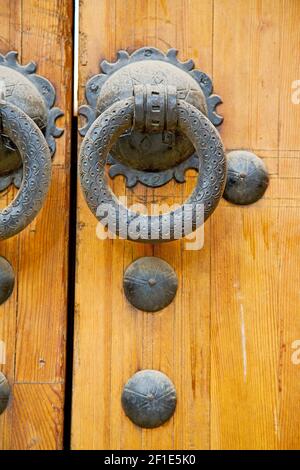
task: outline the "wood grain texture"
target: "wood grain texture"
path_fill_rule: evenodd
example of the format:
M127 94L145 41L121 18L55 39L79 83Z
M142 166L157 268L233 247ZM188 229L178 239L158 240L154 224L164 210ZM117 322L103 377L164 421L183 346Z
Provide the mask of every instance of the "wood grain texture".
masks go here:
M19 236L1 243L0 254L6 256L13 265L16 275L16 283L13 295L0 309L0 341L4 341L6 346L6 361L0 366L12 385L13 395L8 409L0 418L0 449L59 449L62 445L63 404L64 400L63 384L65 373L65 351L67 304L69 181L72 91L70 85L72 79L72 1L34 0L3 0L1 4L0 23L1 27L0 52L5 53L11 50L19 51L19 59L23 64L33 60L38 63L38 73L50 79L55 86L57 97L56 103L66 114L57 124L66 130L62 137L56 140L57 148L53 163L51 187L44 206L37 218ZM1 208L14 197L15 192L12 188L6 193L1 195Z
M181 242L167 244L162 247L144 246L119 240L100 241L95 236L96 224L79 192L78 211L79 216L77 245L76 310L72 448L77 449L94 448L110 449L209 448L209 305L206 293L209 288L209 274L210 252L209 244L198 254L196 263L191 251L182 252ZM118 49L125 48L130 51L148 44L164 49L178 46L182 60L191 54L196 61L200 57L204 69L210 73L212 65L212 2L145 1L127 2L89 2L81 2L80 17L80 83L84 84L87 78L98 71L99 58L113 59ZM120 403L120 397L123 385L134 372L144 368L162 369L174 382L178 392L178 405L175 417L161 428L154 430L142 430L133 425L125 416ZM128 304L124 296L122 286L124 270L129 263L140 256L154 254L170 262L179 275L179 292L173 304L157 314L149 314L138 311ZM149 203L157 201L174 202L174 198L182 200L182 188L178 194L176 185L172 183L156 191L139 187L134 192L126 191L130 202L137 201ZM196 277L198 262L204 266L204 271L197 280L206 286L200 294L190 276ZM111 184L118 194L122 194L124 187L119 178ZM201 19L202 34L194 18L195 11ZM81 89L79 101L83 102L83 94ZM185 189L188 193L194 180ZM191 22L191 31L187 26Z
M299 430L294 426L300 415L295 407L299 394L300 367L292 362L292 343L300 337L298 313L300 297L296 294L299 281L297 245L299 209L299 139L296 135L299 107L292 103L291 97L293 76L299 69L299 61L293 53L296 44L300 46L298 22L300 18L298 1L238 0L234 2L214 0L214 73L215 83L224 101L223 110L225 118L222 134L226 148L249 148L265 159L268 166L272 166L270 185L264 198L251 207L235 207L223 201L222 210L212 216L211 306L211 447L215 449L299 449ZM225 51L230 51L230 55L224 60ZM232 27L227 29L229 15ZM226 106L227 102L233 102L233 108Z
M44 384L15 384L13 388L13 400L11 405L13 412L12 425L11 448L15 449L32 450L53 450L62 448L63 412L64 392L63 385L59 384Z
M72 448L79 449L292 449L300 446L299 425L300 365L292 362L293 343L300 338L298 285L299 281L298 231L300 179L298 106L291 104L292 81L299 78L299 63L295 51L299 50L299 2L295 0L169 0L145 0L111 1L82 0L80 11L80 103L84 103L84 86L87 79L99 71L99 59L114 60L117 49L124 48L130 51L145 45L157 46L165 51L170 47L178 47L182 59L193 58L197 66L213 76L216 93L220 94L225 103L218 110L226 117L220 133L228 150L243 148L254 151L265 160L270 172L270 185L264 198L251 207L234 206L223 200L205 227L205 246L199 251L186 251L184 241L155 246L144 246L120 240L101 241L96 238L96 221L90 213L79 189L78 208L75 334ZM134 372L144 368L156 368L166 373L174 382L178 395L178 405L174 418L156 430L142 430L132 424L123 413L120 401L122 386ZM141 313L129 305L122 290L123 272L129 263L140 256L152 254L162 257L174 267L179 277L179 290L174 302L161 312L154 314ZM156 190L138 188L127 192L130 201L163 202L180 201L192 190L196 177L189 173L186 185L179 186L172 183ZM110 183L117 194L124 194L124 185L120 177Z

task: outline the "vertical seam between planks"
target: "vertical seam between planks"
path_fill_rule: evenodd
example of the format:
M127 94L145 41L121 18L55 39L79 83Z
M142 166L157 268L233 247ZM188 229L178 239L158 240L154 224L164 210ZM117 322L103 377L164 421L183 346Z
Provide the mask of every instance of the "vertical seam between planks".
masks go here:
M69 192L69 203L68 262L67 299L67 317L66 340L65 380L64 412L63 433L63 448L67 450L71 449L72 394L73 381L74 331L75 293L76 265L76 250L77 228L77 149L78 143L77 132L78 120L76 115L73 115L74 111L74 98L78 91L78 84L76 85L74 81L74 76L75 54L79 52L74 50L75 39L75 35L78 35L75 18L78 6L78 0L73 0L72 5L72 47L73 51L72 58L72 87L71 102L68 109L71 113L71 117L70 121L71 129L70 135L71 141L70 157Z

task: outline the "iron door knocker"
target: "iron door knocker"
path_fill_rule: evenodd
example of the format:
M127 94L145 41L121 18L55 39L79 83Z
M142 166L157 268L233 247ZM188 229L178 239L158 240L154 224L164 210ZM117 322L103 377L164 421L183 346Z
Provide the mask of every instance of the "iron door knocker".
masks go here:
M86 85L86 97L89 104L81 107L80 113L87 118L87 123L79 132L85 136L81 146L79 166L80 180L85 198L90 209L100 221L107 220L107 212L98 209L104 206L113 208L116 222L112 225L115 234L124 237L124 224L119 221L126 221L126 239L144 242L159 242L168 241L186 236L204 222L197 217L196 207L200 205L204 206L204 221L212 214L223 194L226 176L226 158L221 138L215 127L222 122L222 118L215 113L215 106L222 101L219 97L212 94L212 82L206 74L194 69L194 61L180 62L177 58L177 51L173 49L169 50L166 55L157 49L150 47L137 50L131 56L125 51L119 51L117 63L101 62L102 73L91 78ZM122 174L126 177L127 186L132 187L139 181L145 185L152 187L159 187L174 178L179 182L185 182L184 173L189 167L199 171L196 187L185 203L180 207L163 215L142 215L132 211L122 205L110 189L105 174L106 162L110 165L110 177ZM130 230L131 222L138 218L142 224L141 237L137 238ZM184 219L190 218L189 224L182 224ZM155 240L153 236L153 227L157 227ZM187 211L187 204L192 209Z
M6 239L16 235L32 222L42 207L50 185L51 175L51 158L54 154L56 149L55 138L60 136L63 130L56 127L55 122L58 117L64 115L59 108L53 107L55 100L55 89L47 79L36 74L36 64L31 62L23 66L17 62L18 53L13 51L5 55L0 54L0 192L13 185L20 190L10 204L0 211L0 240ZM10 297L14 286L14 271L8 260L0 256L0 305Z
M55 91L51 83L46 79L36 74L36 66L33 61L23 67L17 61L17 52L9 52L6 56L0 55L0 176L0 191L6 189L10 184L14 184L20 190L12 202L0 212L0 239L7 239L17 234L31 223L42 207L49 188L51 176L51 158L55 151L55 144L54 137L59 137L63 131L55 126L55 119L64 114L57 108L53 108L55 97Z

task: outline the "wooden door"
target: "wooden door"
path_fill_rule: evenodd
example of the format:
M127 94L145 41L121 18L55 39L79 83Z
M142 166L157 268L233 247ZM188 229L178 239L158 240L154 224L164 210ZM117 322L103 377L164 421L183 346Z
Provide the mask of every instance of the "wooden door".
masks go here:
M67 0L0 0L0 54L16 49L23 65L34 59L38 64L38 73L50 79L56 90L56 103L65 113L58 123L65 133L56 142L50 193L40 214L20 235L0 243L0 254L9 260L17 274L13 295L0 308L0 369L9 380L12 392L8 408L0 417L0 449L59 449L68 446L69 406L72 397L72 449L299 449L300 349L298 222L299 217L300 145L299 133L300 121L299 87L300 73L300 1L293 0L80 0L79 5L79 103L85 103L84 90L87 79L98 72L101 59L113 61L121 48L130 52L147 45L166 50L172 47L179 49L181 60L192 58L198 67L212 77L215 91L224 99L218 110L225 118L220 131L226 150L250 149L264 160L270 173L270 185L264 197L253 205L241 207L222 200L214 214L205 224L204 247L197 251L186 250L184 240L160 245L140 244L122 240L99 240L96 235L96 222L78 189L76 239L69 238L69 220L75 201L68 197L76 192L70 170L76 171L76 151L70 159L71 141L77 141L72 127L73 33L73 1ZM138 428L125 415L121 405L121 395L124 384L137 370L158 369L171 378L177 390L178 403L174 416L162 426L152 430ZM162 311L152 314L135 309L126 300L123 289L123 272L134 259L152 254L169 262L178 274L179 288L174 301ZM126 189L122 177L110 182L116 194L128 196L129 202L182 202L195 185L195 174L190 170L185 184L171 183L154 190L139 185L132 190ZM69 347L74 349L73 364L66 370L66 328L68 305L70 314ZM0 208L5 207L17 192L12 186L0 195ZM65 387L66 373L73 376L73 395L70 382ZM71 330L73 313L75 318L74 339ZM76 278L73 284L72 273L76 261Z
M67 308L68 241L70 144L72 105L72 25L73 21L72 4L69 0L0 0L0 53L5 54L13 49L18 52L20 62L24 64L34 60L38 65L38 73L51 81L56 91L56 105L64 111L64 117L59 119L58 125L64 129L64 135L56 141L57 147L53 161L51 187L43 208L33 223L18 235L0 244L0 254L9 260L15 270L16 282L12 296L0 308L1 371L5 374L11 386L11 396L9 406L0 417L0 449L61 449L63 444L65 363L65 352ZM12 185L7 192L1 193L1 209L17 194Z
M225 118L220 130L226 149L249 149L264 159L271 177L270 185L263 199L250 206L236 206L222 200L212 217L205 223L205 245L200 251L186 251L181 241L157 245L143 245L122 240L99 240L96 236L96 223L79 190L78 199L76 290L72 438L72 449L294 449L300 446L299 410L300 388L300 367L294 359L300 336L299 259L299 243L300 107L292 98L300 73L300 1L292 0L81 0L80 6L79 81L79 102L83 104L86 79L99 72L99 62L104 59L114 61L119 48L131 52L142 46L156 46L164 51L172 47L179 49L181 60L194 59L197 67L212 76L215 92L221 95L224 103L218 110ZM138 428L124 415L120 399L123 386L135 371L148 368L161 370L171 378L177 388L178 404L173 418L163 426L150 430ZM179 275L179 288L176 298L170 306L155 314L144 313L131 306L125 298L122 286L124 270L130 262L143 255L155 255L169 262ZM155 191L139 187L126 193L138 200L179 200L189 193L194 184L194 175L190 173L184 186L170 184ZM124 194L124 183L120 177L112 183L115 193Z

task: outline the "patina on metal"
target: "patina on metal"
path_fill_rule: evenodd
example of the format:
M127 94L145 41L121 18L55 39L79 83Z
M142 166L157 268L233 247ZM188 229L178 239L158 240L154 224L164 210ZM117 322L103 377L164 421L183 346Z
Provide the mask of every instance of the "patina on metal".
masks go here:
M42 207L50 184L51 172L51 158L55 151L55 137L59 137L63 131L55 126L56 118L64 114L57 108L53 107L55 100L55 90L51 83L46 79L36 74L36 64L31 62L23 66L17 62L17 52L10 52L4 56L0 54L0 192L13 183L20 190L14 200L5 208L0 211L0 239L8 238L15 235L25 228L34 218Z
M141 257L128 266L125 272L123 285L125 294L128 300L134 307L147 312L156 312L164 308L172 302L176 294L178 286L178 281L177 276L173 268L165 261L156 257Z
M162 425L172 417L175 411L177 399L175 386L169 378L161 372L156 370L143 370L134 374L129 380L124 387L122 395L122 404L125 414L137 425L144 428L155 428Z
M13 291L15 280L15 276L14 271L11 265L6 258L0 256L0 305L2 304L9 298Z
M88 131L81 146L79 164L79 172L81 184L86 201L90 209L101 223L107 224L107 211L102 211L103 207L110 208L110 214L114 214L114 219L110 229L117 235L130 240L141 242L164 242L180 238L187 235L198 228L214 211L223 193L226 175L226 162L224 148L219 134L208 118L195 107L186 101L177 98L177 127L193 144L199 157L199 172L195 189L183 205L167 213L159 215L143 215L129 209L122 204L111 191L105 172L105 166L110 149L124 131L132 128L136 109L135 98L131 97L113 104L96 119ZM198 207L204 207L204 220L199 215ZM136 224L140 226L140 231L136 237ZM120 221L126 221L122 225Z
M174 178L179 182L185 182L184 174L187 169L192 168L198 170L200 165L195 165L195 161L199 157L195 153L194 145L176 124L176 104L177 98L184 100L200 111L216 126L222 122L222 117L215 112L215 108L221 101L219 96L212 94L212 81L205 73L194 69L194 61L180 62L177 58L177 49L171 49L165 54L154 47L143 47L130 55L124 50L117 52L117 61L113 63L101 62L102 73L91 78L86 84L86 97L88 104L81 107L79 113L87 118L87 124L80 130L81 136L85 135L98 116L117 102L135 96L135 119L134 126L123 130L111 147L107 162L111 165L109 174L112 178L118 175L125 175L127 187L132 187L138 182L151 187L161 186ZM164 93L167 86L169 90L168 96ZM146 100L143 92L146 88Z
M238 150L236 151L232 151L227 154L227 161L228 167L227 176L227 180L223 196L227 200L232 203L240 205L246 205L251 204L259 200L264 195L269 183L269 176L263 160L250 151Z
M10 387L8 381L5 376L1 371L0 373L0 415L5 411L7 407L9 402L10 392Z
M19 55L14 50L4 55L0 54L0 88L1 100L16 107L25 113L41 131L49 148L51 156L54 155L56 146L55 142L55 138L62 135L63 130L56 127L55 120L64 114L58 107L53 107L55 100L55 91L53 86L47 79L36 74L36 64L31 62L24 66L19 64L17 59ZM10 184L14 184L19 189L21 185L23 172L21 151L17 148L16 142L8 134L2 126L0 129L0 191L5 190ZM26 131L30 133L30 126Z

